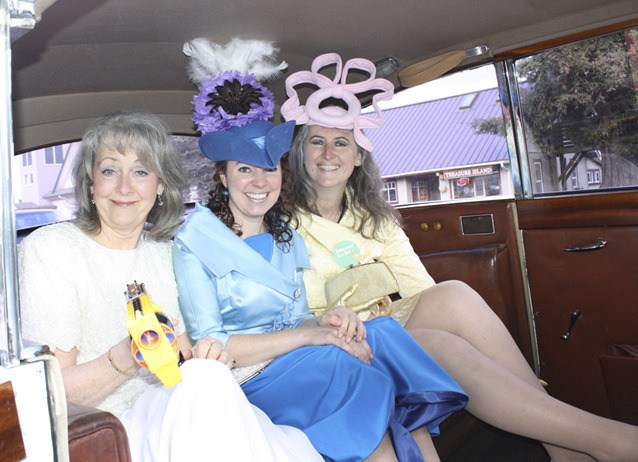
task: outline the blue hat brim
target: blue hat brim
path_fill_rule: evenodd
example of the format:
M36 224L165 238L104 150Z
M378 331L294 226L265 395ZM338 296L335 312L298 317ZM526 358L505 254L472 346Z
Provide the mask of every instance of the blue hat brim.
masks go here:
M233 160L266 169L271 169L275 168L284 154L290 150L295 126L295 121L278 124L262 120L252 122L241 127L233 127L223 131L210 132L201 136L198 143L201 151L206 157L215 162L227 160Z

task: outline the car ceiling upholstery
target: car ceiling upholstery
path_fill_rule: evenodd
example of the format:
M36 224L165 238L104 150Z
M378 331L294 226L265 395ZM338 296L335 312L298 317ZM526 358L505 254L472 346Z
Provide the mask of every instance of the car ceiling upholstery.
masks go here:
M580 0L449 0L436 2L419 0L324 0L320 2L285 0L185 0L173 1L139 0L50 0L34 29L15 38L12 44L12 92L16 149L22 150L40 145L79 138L88 121L123 106L146 108L162 115L177 133L194 133L189 117L191 98L196 90L186 74L187 58L182 52L183 43L199 36L224 44L233 37L274 41L281 50L278 57L289 64L287 74L309 67L314 57L325 52L338 52L343 58L364 57L374 61L386 56L396 57L403 66L447 51L487 44L493 55L563 35L635 18L638 14L638 1ZM284 97L284 84L282 79L268 84L280 103Z

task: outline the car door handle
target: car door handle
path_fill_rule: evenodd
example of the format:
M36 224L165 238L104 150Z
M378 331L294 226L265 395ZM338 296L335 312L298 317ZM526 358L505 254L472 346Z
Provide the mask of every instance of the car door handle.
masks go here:
M566 247L564 250L568 252L579 252L597 250L603 248L607 245L607 240L600 238L593 243L588 245L582 246L578 246Z

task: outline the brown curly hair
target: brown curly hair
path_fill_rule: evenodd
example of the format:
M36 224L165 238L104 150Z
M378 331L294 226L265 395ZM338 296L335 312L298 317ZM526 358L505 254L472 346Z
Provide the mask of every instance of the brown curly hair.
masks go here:
M291 191L290 171L286 154L281 160L280 165L282 176L281 192L275 204L266 213L264 217L264 223L268 232L273 235L274 239L282 249L287 251L293 236L289 223L292 219L294 207ZM241 226L237 223L229 205L229 197L226 188L221 180L221 175L226 174L228 161L220 161L215 163L215 172L213 176L214 187L209 193L209 198L207 206L225 225L241 237L242 233Z

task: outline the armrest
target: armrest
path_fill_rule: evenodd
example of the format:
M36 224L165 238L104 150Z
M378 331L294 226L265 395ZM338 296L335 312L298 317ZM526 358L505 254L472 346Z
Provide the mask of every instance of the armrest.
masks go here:
M104 462L131 462L128 440L125 429L121 422L111 413L93 408L68 402L68 422L69 454L71 462L99 461Z
M12 382L7 381L0 384L0 447L2 447L3 460L12 461L18 461L23 460L26 456L25 446L22 434Z

